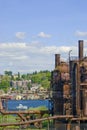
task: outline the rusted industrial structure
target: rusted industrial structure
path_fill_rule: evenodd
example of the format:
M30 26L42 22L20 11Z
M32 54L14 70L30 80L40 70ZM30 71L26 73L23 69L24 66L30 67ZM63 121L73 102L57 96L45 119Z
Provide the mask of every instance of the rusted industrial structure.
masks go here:
M83 40L79 40L78 43L78 57L72 58L70 55L71 50L70 49L69 56L69 63L64 62L60 60L60 54L55 54L55 68L52 72L51 83L51 89L52 93L51 98L53 106L52 107L52 111L53 115L62 115L62 116L66 115L66 118L62 119L55 119L53 125L54 123L54 128L60 130L87 130L87 57L84 57L83 50L83 46L84 42ZM68 121L67 116L72 115L72 119L71 117Z

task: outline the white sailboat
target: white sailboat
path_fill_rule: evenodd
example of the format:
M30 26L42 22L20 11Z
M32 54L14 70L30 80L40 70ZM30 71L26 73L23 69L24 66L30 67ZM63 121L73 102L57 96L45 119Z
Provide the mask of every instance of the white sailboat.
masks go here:
M28 109L28 107L21 104L18 104L20 105L15 108L19 109Z

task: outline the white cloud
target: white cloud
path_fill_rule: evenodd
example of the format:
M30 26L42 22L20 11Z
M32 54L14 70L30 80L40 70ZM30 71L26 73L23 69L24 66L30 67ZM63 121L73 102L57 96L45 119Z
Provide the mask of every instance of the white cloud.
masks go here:
M54 69L55 59L54 61L55 57L54 54L59 54L61 55L61 59L65 59L67 60L69 55L69 51L72 50L71 55L77 55L75 56L79 55L77 53L78 47L76 46L59 46L53 45L49 46L45 46L41 44L41 47L40 44L37 40L37 42L34 41L30 43L17 43L19 42L15 43L16 42L12 43L0 43L0 72L1 72L6 69L10 70L14 72L19 72L21 69L21 72L29 73L29 72L44 70L52 70ZM87 48L85 48L85 53L87 52ZM38 45L40 46L37 46Z
M26 47L26 43L22 43L16 42L18 43L13 42L11 43L0 43L0 49L4 48L2 49L11 48L25 48Z
M41 47L40 52L45 54L49 54L62 53L68 53L69 51L70 49L71 51L71 47L67 46L58 46L60 47L56 46L46 46L42 48ZM73 48L73 47L72 46L72 48Z
M27 60L29 58L25 55L20 56L22 55L17 56L13 57L14 60Z
M77 31L76 30L76 34L75 32L76 36L83 36L81 37L85 36L83 37L87 36L87 32Z
M16 32L16 34L15 34L18 39L24 39L26 34L25 32Z
M38 35L38 37L45 38L50 38L52 36L49 34L45 34L44 32L40 32Z

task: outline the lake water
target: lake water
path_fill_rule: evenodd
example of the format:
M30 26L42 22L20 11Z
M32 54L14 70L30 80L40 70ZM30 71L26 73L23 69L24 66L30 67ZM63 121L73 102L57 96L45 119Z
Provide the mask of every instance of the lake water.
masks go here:
M7 104L8 111L9 110L19 110L15 107L19 106L19 104L23 104L21 105L26 106L29 108L32 107L36 108L34 107L44 106L48 108L49 108L49 100L45 99L47 100L9 100Z

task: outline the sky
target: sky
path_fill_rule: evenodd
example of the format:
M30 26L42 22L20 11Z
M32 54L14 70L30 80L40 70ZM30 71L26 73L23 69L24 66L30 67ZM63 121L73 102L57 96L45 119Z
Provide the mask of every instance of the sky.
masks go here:
M72 49L71 56L75 55L78 56L78 40L84 40L84 55L87 55L87 0L34 0L0 0L0 74L3 74L5 70L11 71L14 73L20 72L21 73L31 73L35 71L48 70L53 70L55 66L55 54L60 54L61 56L61 60L68 61L69 53L70 49L71 51Z

